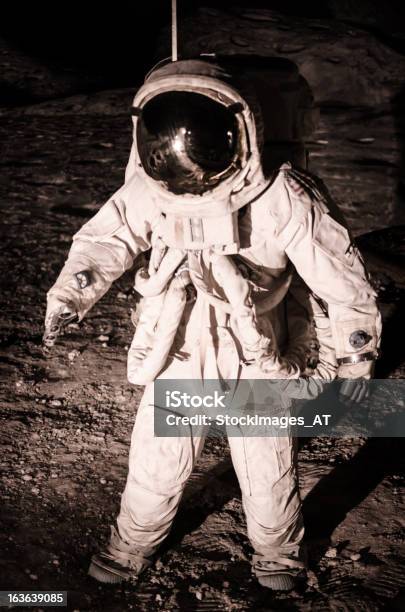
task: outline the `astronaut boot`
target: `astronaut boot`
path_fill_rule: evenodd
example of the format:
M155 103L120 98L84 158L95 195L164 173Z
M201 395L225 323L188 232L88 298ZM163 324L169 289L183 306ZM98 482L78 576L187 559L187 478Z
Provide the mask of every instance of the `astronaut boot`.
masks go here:
M89 566L88 575L102 583L111 584L118 584L127 581L133 581L146 569L151 565L151 561L138 550L122 541L114 527L111 527L111 537L110 542L105 549L93 555Z
M305 581L306 575L305 570L301 568L291 567L277 562L264 560L262 556L260 559L257 555L254 555L254 559L253 570L260 584L264 587L277 591L291 591Z

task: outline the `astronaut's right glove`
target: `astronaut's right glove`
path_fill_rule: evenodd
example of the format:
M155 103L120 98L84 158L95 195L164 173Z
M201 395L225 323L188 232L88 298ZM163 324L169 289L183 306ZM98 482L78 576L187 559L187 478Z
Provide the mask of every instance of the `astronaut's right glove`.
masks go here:
M369 390L368 381L362 377L358 379L346 379L342 384L339 391L339 400L343 403L349 406L361 403L363 401L369 396Z
M63 333L64 328L71 323L78 320L78 315L75 306L70 302L65 302L53 296L48 298L47 309L45 319L45 329L43 337L43 343L46 348L51 348L55 343L59 335Z
M361 361L355 363L352 356L349 363L344 363L339 366L338 379L343 380L339 390L339 400L343 403L349 406L353 406L362 402L369 397L369 380L373 377L375 365L375 360L378 356L378 350L371 354L372 359ZM366 354L360 354L360 358L369 356ZM340 362L345 361L341 359Z

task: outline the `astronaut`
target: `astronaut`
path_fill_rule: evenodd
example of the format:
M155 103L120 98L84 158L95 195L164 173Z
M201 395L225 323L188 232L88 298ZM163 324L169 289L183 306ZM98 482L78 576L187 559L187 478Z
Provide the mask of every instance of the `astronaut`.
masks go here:
M107 548L93 556L88 574L105 583L117 583L135 578L151 564L152 558L171 528L185 485L203 448L204 436L177 437L155 437L153 428L154 380L159 379L299 379L306 370L307 353L314 329L320 348L314 379L347 378L349 395L352 381L370 378L380 342L381 320L362 259L323 184L307 172L286 163L266 177L262 167L260 109L227 72L210 60L175 61L153 70L135 96L133 107L134 138L124 184L74 237L69 256L48 297L44 342L51 346L62 323L82 318L142 252L150 251L149 264L137 272L134 286L143 296L134 338L128 353L128 378L131 383L146 386L137 414L131 442L128 479L121 500L121 508ZM254 550L251 567L262 585L277 590L290 590L306 570L302 542L304 532L297 478L294 439L287 437L234 437L229 439L233 464L240 484L249 538Z

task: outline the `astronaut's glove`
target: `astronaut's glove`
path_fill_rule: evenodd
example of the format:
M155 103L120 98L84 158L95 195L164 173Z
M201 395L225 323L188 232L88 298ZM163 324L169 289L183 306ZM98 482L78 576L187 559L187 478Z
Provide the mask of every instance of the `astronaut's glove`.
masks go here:
M364 378L359 378L357 379L350 379L344 380L340 388L339 393L339 400L343 403L349 406L354 404L358 404L365 400L369 395L369 386L368 381Z
M55 343L59 335L63 333L64 328L71 323L79 319L75 306L70 302L62 301L56 297L50 296L48 299L47 309L45 319L45 329L43 337L43 343L46 348L51 348Z

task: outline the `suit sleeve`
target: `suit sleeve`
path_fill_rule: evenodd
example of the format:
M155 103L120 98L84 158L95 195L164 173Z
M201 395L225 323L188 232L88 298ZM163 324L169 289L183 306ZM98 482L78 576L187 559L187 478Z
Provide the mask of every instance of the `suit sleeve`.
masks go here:
M55 297L63 301L73 303L81 320L90 309L107 291L113 282L132 266L135 258L142 252L150 248L151 235L154 223L157 216L156 207L141 177L127 169L126 182L75 235L67 260L56 282L48 293L48 301Z
M281 183L279 190L284 208L284 219L283 226L278 233L278 239L282 242L284 250L299 274L315 295L326 303L340 376L346 378L369 377L373 370L373 360L376 356L380 341L381 329L381 319L376 300L376 294L369 281L361 255L353 243L345 226L333 217L327 202L302 189L297 189L293 182L287 180L288 174Z

